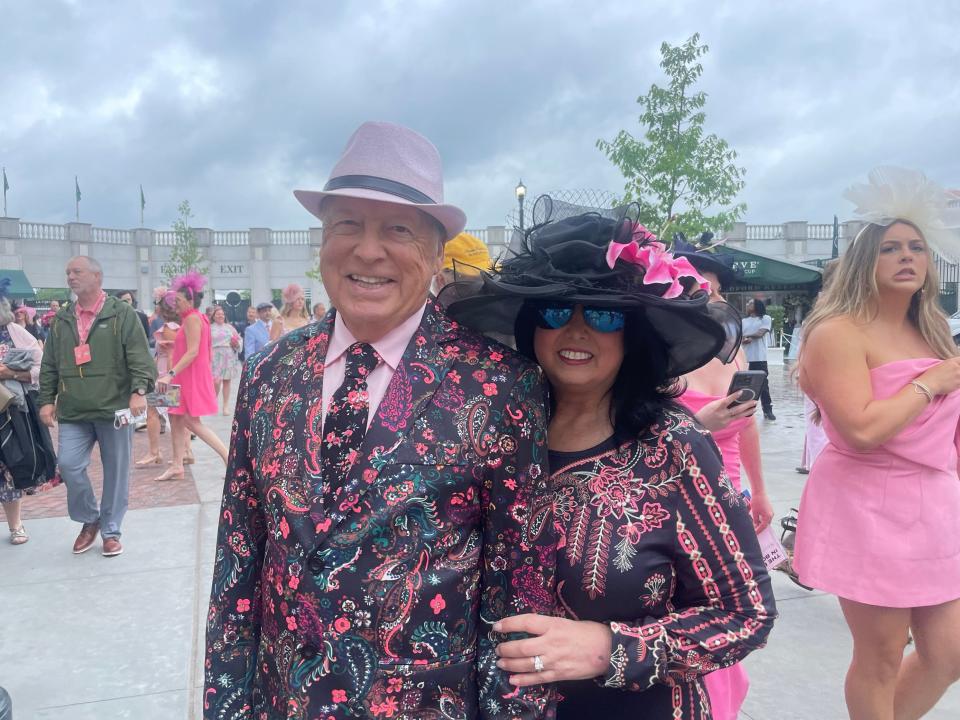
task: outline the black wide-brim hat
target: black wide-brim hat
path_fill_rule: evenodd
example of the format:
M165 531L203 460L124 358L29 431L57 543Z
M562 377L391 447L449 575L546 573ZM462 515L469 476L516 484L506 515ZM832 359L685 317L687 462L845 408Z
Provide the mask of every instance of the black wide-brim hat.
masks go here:
M481 272L480 279L449 284L440 292L439 299L453 319L482 333L515 336L518 315L525 304L565 303L618 309L627 313L642 313L657 336L650 341L659 341L667 351L669 375L675 377L685 374L718 357L727 363L733 358L740 344L740 315L726 303L708 303L708 293L698 289L674 298L665 298L666 284L643 284L644 268L619 258L611 269L606 258L611 241L630 243L634 225L627 215L616 220L593 213L586 213L542 225L531 230L520 245L495 273Z

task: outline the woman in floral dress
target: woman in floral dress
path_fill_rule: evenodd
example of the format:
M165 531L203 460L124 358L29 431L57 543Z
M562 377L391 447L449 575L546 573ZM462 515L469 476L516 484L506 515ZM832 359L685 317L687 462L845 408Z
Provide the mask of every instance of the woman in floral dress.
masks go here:
M225 313L222 307L217 306L213 313L213 320L210 324L210 333L212 345L212 372L215 396L221 397L221 413L226 416L230 414L228 407L232 379L237 375L240 366L239 353L242 347L242 340L238 332L231 324L227 323Z
M737 662L763 645L775 618L774 599L747 505L726 476L712 438L673 399L679 392L677 378L719 356L729 361L738 349L739 337L726 338L724 328L738 327L729 305L707 302L706 283L686 260L672 257L641 225L587 213L536 227L496 275L485 275L483 283L440 294L455 319L493 333L513 329L518 350L538 360L550 384L551 410L549 429L550 467L556 495L553 519L560 538L556 589L565 618L529 614L510 617L495 625L497 632L527 635L498 645L499 662L517 686L557 682L559 718L604 718L705 720L713 716L702 676Z

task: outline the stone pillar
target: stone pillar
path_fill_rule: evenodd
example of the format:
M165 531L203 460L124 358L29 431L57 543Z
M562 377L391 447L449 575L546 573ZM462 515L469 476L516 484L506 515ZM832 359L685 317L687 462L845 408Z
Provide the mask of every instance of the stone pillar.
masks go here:
M492 260L495 261L499 258L504 255L507 247L507 235L505 226L488 226L486 232L488 249Z
M785 257L789 260L798 260L806 256L807 244L808 223L805 221L791 221L783 224L783 234L785 242Z
M271 301L270 273L269 260L270 230L266 228L250 228L249 235L250 258L249 263L249 275L251 286L251 303L254 307L259 303Z
M7 240L19 240L19 218L5 218L0 218L0 239Z
M3 267L11 269L23 269L23 264L21 252L21 242L19 236L20 230L18 218L0 218L0 259L2 259Z
M141 228L133 230L133 243L136 256L135 260L137 268L137 296L139 308L148 314L152 313L153 305L152 291L154 287L160 285L159 278L155 277L153 259L154 230Z
M69 222L65 226L66 238L70 243L72 256L84 255L94 257L91 253L92 233L92 225L88 223Z
M747 239L747 224L744 222L736 222L731 229L725 236L726 240L725 246L736 248L741 248L745 247Z
M323 232L321 227L312 227L309 229L310 235L310 249L311 263L310 270L319 272L319 255L323 240ZM311 277L309 279L309 286L312 303L321 302L329 309L330 305L329 297L323 284L320 279ZM310 310L312 314L312 306Z

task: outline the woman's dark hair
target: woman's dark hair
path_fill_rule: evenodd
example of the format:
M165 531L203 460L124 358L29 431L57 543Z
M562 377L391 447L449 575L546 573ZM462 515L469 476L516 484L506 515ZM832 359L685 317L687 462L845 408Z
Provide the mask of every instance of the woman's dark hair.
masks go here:
M661 417L664 410L672 405L671 401L683 393L683 385L679 380L668 375L668 353L658 334L640 310L626 312L626 325L624 329L624 356L611 390L611 418L616 440L622 442L634 439L644 433ZM518 314L515 325L515 338L518 351L535 362L534 335L537 325L537 310L534 304L526 301ZM551 391L549 411L555 411L555 400Z
M766 313L766 308L765 304L762 300L758 299L753 299L753 313L758 317L763 317Z
M202 292L193 292L188 288L179 288L176 292L192 303L193 307L197 310L200 306L204 295Z

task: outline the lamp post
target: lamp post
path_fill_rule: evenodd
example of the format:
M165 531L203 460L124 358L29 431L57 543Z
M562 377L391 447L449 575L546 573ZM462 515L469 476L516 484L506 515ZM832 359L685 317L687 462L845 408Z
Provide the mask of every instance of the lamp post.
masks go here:
M524 200L526 192L526 188L521 179L515 190L519 206L519 224L521 232L524 230Z

